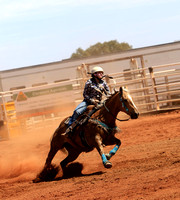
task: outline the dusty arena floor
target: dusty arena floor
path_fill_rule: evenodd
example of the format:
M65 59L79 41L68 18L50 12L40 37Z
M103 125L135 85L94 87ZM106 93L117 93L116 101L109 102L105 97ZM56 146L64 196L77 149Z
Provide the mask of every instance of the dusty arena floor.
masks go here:
M0 199L21 200L35 200L48 199L53 200L57 199L88 200L120 200L169 200L180 199L180 111L175 111L149 116L142 116L138 119L125 122L118 122L118 125L122 132L116 135L122 142L120 149L111 161L113 166L110 170L103 167L101 159L96 150L89 153L84 153L77 159L72 171L77 172L82 167L82 175L78 176L72 173L72 177L62 180L60 172L54 181L48 182L33 183L32 181L43 166L49 149L49 141L53 131L48 130L43 132L36 131L36 133L24 135L19 138L13 139L8 141L0 142ZM65 157L65 153L59 152L53 161L57 166L61 160ZM107 152L113 147L105 147Z

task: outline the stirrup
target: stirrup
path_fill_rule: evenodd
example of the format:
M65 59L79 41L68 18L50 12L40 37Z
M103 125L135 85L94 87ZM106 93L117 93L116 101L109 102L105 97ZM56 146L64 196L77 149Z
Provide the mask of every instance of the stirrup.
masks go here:
M71 118L72 117L69 117L65 120L64 124L68 125Z
M71 125L66 129L65 133L68 134L71 132L72 132L73 129Z

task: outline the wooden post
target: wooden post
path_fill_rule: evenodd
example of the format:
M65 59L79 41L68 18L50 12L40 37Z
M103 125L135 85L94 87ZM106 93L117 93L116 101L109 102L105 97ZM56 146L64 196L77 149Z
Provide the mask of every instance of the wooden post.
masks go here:
M143 78L145 78L145 80L142 81L143 88L144 87L148 87L148 84L146 78L148 77L146 77L145 66L143 56L140 56L141 64L143 71L142 69L142 74ZM145 95L149 95L149 89L145 89L144 92ZM150 101L150 97L146 97L145 101L146 99L146 103L149 103ZM147 105L147 109L150 110L151 110L151 105Z
M160 110L158 102L157 88L156 87L155 79L153 71L153 68L151 67L150 66L149 70L152 84L154 97L156 108L156 110Z
M8 135L7 136L9 140L10 138L10 134L9 121L7 114L6 106L5 103L6 103L4 98L3 94L1 94L2 96L2 101L4 112L4 120L6 123L7 131Z
M110 83L110 79L108 75L106 77L105 75L105 80L109 87L111 94L112 92L112 87Z
M77 70L79 73L80 78L82 78L82 81L80 82L81 90L83 91L85 83L86 83L88 77L87 72L87 67L85 63L82 63L81 65L77 67Z
M165 76L165 80L166 88L167 92L169 92L168 78L168 76ZM167 94L167 99L170 100L171 99L171 95L168 93ZM172 102L168 102L168 104L167 102L168 106L172 106Z

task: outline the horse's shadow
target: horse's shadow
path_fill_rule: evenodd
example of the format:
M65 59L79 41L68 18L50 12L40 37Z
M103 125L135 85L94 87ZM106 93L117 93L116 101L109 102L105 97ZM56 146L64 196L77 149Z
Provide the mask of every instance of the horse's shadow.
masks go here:
M87 176L100 175L106 172L100 171L88 174L82 174L83 166L81 163L77 162L76 162L68 165L63 171L63 175L59 177L56 177L60 170L60 168L54 165L50 165L52 166L47 170L48 169L43 169L37 176L33 181L34 183L41 182L46 182L57 181L65 179L67 179L75 177L83 177Z

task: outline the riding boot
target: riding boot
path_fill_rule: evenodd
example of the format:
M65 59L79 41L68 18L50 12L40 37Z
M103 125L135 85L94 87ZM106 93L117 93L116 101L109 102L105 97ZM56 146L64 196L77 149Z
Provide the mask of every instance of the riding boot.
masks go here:
M74 121L76 122L72 122L74 123L72 124L66 129L65 133L66 133L68 137L71 137L76 126L77 126L78 122L79 121Z
M74 110L74 112L72 116L71 115L69 122L68 121L68 126L65 132L66 134L70 134L68 133L72 132L74 125L73 127L73 122L77 119L78 115Z

